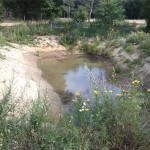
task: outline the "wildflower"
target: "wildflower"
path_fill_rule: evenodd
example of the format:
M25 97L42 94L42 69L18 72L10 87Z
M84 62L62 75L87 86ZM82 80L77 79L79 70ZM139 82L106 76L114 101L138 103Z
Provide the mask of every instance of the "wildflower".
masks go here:
M84 106L87 104L84 102L83 105Z
M98 91L95 90L94 93L96 95L98 95Z
M123 95L121 94L116 94L116 96L121 97Z
M131 99L130 95L128 98Z
M87 112L91 109L88 108L86 108L85 111Z
M77 102L77 100L72 100L73 102Z
M105 90L103 91L106 93L109 91Z
M127 94L129 92L126 90L122 90L122 92L123 94Z
M80 96L80 92L76 92L75 96L76 94L76 96Z
M150 92L150 88L146 90L148 91L146 92Z
M112 89L111 91L110 89L109 93L113 93Z
M90 102L90 99L87 99L86 102Z
M140 81L139 80L135 80L131 83L134 85L136 85L140 84Z
M80 109L79 112L83 112L84 110L85 109Z

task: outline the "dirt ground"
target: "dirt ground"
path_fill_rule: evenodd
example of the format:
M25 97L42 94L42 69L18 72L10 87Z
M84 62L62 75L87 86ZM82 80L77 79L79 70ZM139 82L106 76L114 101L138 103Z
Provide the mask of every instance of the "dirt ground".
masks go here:
M7 20L2 23L0 23L0 26L12 26L22 24L31 23L35 23L33 24L38 23L47 22L49 21L19 21ZM125 20L130 23L141 24L146 24L145 20L143 19L137 20L133 20L129 19L131 20L127 19L129 20ZM59 19L65 22L70 21L70 19L66 18L61 18ZM96 21L93 19L91 19L91 22Z

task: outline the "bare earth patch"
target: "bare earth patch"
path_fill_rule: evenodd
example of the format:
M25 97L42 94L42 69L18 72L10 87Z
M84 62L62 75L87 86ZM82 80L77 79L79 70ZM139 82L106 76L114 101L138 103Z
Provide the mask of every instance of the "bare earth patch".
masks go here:
M6 88L12 85L13 100L17 107L17 114L21 113L24 109L25 112L31 106L32 102L33 101L34 101L38 98L38 94L40 93L42 97L47 97L47 101L50 105L50 111L51 111L58 114L61 110L63 107L61 103L60 98L54 91L52 87L41 77L42 72L38 69L37 64L37 60L41 57L35 56L37 55L37 51L41 50L41 55L46 57L48 53L48 55L54 57L55 54L57 58L58 57L63 58L67 53L65 48L59 44L58 39L59 41L58 37L54 36L49 36L51 37L38 37L37 39L38 43L36 46L20 45L12 43L12 46L8 46L0 47L0 53L5 56L4 60L0 59L0 97L2 97L4 92Z

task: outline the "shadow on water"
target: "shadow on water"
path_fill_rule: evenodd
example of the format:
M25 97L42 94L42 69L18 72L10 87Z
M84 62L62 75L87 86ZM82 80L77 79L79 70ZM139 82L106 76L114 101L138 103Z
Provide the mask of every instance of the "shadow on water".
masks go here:
M94 82L96 81L100 88L103 84L105 86L107 90L113 90L115 94L120 92L122 90L115 85L109 82L107 82L107 70L108 66L99 58L92 57L86 56L70 56L65 59L60 61L56 60L46 59L40 59L38 63L39 68L41 69L43 74L42 75L45 80L52 85L54 89L60 96L64 104L68 103L73 98L74 94L76 91L80 91L85 97L92 98L93 96L93 91L95 87L95 83Z

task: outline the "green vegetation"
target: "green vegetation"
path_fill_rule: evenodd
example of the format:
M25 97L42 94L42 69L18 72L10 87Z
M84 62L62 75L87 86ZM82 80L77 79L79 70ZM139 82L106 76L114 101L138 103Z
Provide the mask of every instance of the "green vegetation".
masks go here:
M129 43L130 44L125 45L124 48L125 51L131 54L134 52L135 52L136 49L134 45Z
M139 48L143 50L144 54L148 56L150 55L150 43L149 45L150 41L150 35L148 32L147 34L143 32L135 32L131 33L127 38L127 41L135 45L137 45L135 44L139 45Z
M95 14L97 18L100 23L100 24L104 24L105 26L107 25L111 25L113 24L115 20L123 20L124 18L124 14L123 16L124 11L123 7L122 0L101 0L98 7L96 12Z
M149 0L145 0L143 1L142 12L141 10L142 15L146 20L147 25L146 30L148 32L150 32L150 1Z
M104 88L100 87L96 87L96 90L93 91L94 95L94 100L85 99L81 96L79 92L76 93L76 96L73 101L72 112L71 114L65 114L61 117L53 118L48 112L48 107L46 103L47 99L44 99L40 97L33 103L31 108L26 114L22 112L17 118L15 115L14 106L16 106L11 103L14 97L11 96L11 88L8 88L2 99L0 101L0 149L15 149L13 148L22 149L54 149L58 150L63 149L84 149L88 150L95 149L107 149L111 150L130 149L134 149L138 150L143 149L149 149L150 145L149 137L150 139L148 117L149 115L148 108L148 97L150 96L149 89L146 94L141 91L139 87L140 82L136 80L131 83L133 84L130 89L121 91L123 93L118 93L115 98L113 95L113 91L108 91Z

